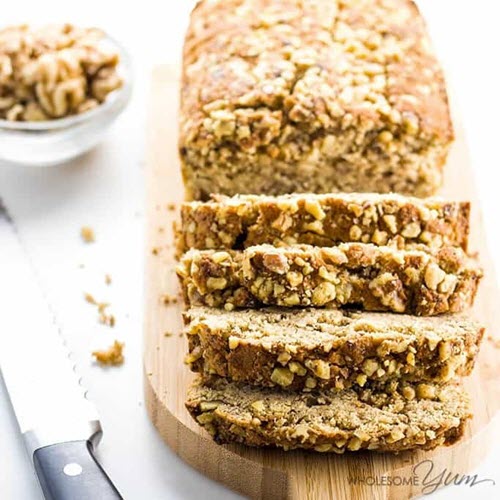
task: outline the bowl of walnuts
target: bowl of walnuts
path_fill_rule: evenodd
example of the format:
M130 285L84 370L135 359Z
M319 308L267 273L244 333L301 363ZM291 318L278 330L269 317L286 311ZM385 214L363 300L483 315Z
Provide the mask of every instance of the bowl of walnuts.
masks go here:
M12 26L0 30L0 160L23 165L44 166L60 164L89 150L101 140L105 131L125 108L131 96L132 78L129 56L122 46L102 31L94 28L81 28L68 24L35 27L24 25Z

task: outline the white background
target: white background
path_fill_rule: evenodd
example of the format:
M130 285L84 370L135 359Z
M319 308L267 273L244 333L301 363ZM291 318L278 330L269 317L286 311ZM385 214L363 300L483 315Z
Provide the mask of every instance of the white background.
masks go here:
M100 146L80 159L62 167L47 169L23 169L0 164L0 193L12 213L40 273L65 335L74 351L91 396L100 411L105 432L99 451L102 462L126 499L135 500L237 498L234 494L206 479L183 463L162 443L146 416L143 404L141 358L143 214L144 121L150 71L153 64L178 61L190 2L165 0L136 2L93 0L78 2L67 0L15 0L2 3L2 23L71 21L83 25L95 25L103 28L127 46L135 62L136 82L132 103ZM491 250L499 257L498 209L499 187L500 78L498 50L500 46L500 6L496 0L421 0L420 5L427 19L438 52L449 76L463 117L482 202ZM20 440L4 388L0 382L0 500L28 500L42 498ZM500 498L500 453L498 446L477 472L482 476L496 479L497 486L456 487L444 489L435 498ZM122 368L105 370L93 365L89 354L92 349L110 344L115 337L126 342L126 362ZM99 300L109 301L118 321L114 331L98 325L95 310L83 301L83 292L90 292ZM93 245L83 245L79 237L79 228L87 223L96 230L97 242ZM0 316L1 334L19 335L15 325L2 325ZM104 284L105 272L114 277L111 287Z

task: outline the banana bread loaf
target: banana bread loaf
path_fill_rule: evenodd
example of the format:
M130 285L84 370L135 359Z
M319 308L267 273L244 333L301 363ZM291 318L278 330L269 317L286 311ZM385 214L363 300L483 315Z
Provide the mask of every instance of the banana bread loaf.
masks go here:
M272 446L287 450L300 448L324 452L343 453L347 451L370 450L396 452L417 449L431 449L440 445L451 445L463 435L466 420L471 416L469 398L460 385L402 384L393 384L393 389L385 387L381 392L366 388L355 390L333 391L323 390L310 393L299 393L247 386L240 386L218 378L210 386L200 384L199 380L189 389L186 406L193 418L209 432L218 443L236 442L251 446L263 447Z
M420 199L391 194L356 193L352 194L313 194L309 193L277 196L240 195L231 198L216 194L209 202L186 202L181 207L181 224L178 228L177 237L178 255L191 248L206 249L239 249L260 244L271 244L277 246L300 243L321 246L333 246L339 243L357 241L404 248L419 243L435 248L446 246L459 246L467 250L469 230L470 203L437 199Z
M344 243L336 247L317 247L302 245L276 248L268 245L253 246L241 251L190 250L182 258L177 270L186 304L223 307L227 310L264 305L276 305L289 307L326 306L331 307L354 306L369 311L389 311L427 316L450 312L460 312L472 305L482 273L478 263L458 248L445 247L433 253L419 250L398 250L391 247L357 243Z
M184 46L180 117L179 151L188 199L207 199L210 193L236 194L240 193L277 194L296 192L398 192L422 197L434 194L441 184L442 171L453 136L443 75L432 49L425 25L412 0L320 0L309 2L294 0L203 0L193 10Z
M362 387L371 383L395 380L442 383L471 373L484 331L482 326L460 315L448 315L422 318L400 314L374 313L318 309L271 309L227 311L211 308L192 308L184 314L186 324L185 330L189 345L187 360L193 370L207 376L217 375L234 381L269 387L280 386L288 389L309 391L316 388L342 389L357 385Z

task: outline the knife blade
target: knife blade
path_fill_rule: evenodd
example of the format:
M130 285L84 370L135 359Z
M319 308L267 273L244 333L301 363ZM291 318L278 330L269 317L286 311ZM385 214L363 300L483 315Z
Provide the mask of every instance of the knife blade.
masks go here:
M87 398L67 349L42 290L38 284L35 273L20 241L10 218L0 198L0 325L4 325L0 330L0 368L18 424L46 500L109 500L122 498L113 484L96 459L94 452L103 434L96 409Z

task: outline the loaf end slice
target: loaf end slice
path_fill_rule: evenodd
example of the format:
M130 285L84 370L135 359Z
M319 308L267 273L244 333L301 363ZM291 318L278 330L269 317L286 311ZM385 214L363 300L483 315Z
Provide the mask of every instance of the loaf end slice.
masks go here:
M478 323L462 315L448 315L436 317L419 317L386 313L373 313L318 309L285 309L236 310L231 312L210 308L192 308L184 314L189 351L186 359L193 371L200 372L205 378L215 375L239 382L244 382L253 385L309 391L319 388L328 388L340 390L354 386L362 387L366 385L394 380L441 383L471 373L485 329Z
M202 385L198 379L189 389L186 406L191 415L220 444L234 442L256 447L277 447L285 450L300 449L339 453L367 450L383 452L396 452L419 449L429 450L441 445L451 445L463 435L466 422L471 417L470 400L461 385L438 386L422 384L415 388L409 385L402 386L390 393L369 390L333 392L326 390L305 394L242 386L219 379L210 386Z

